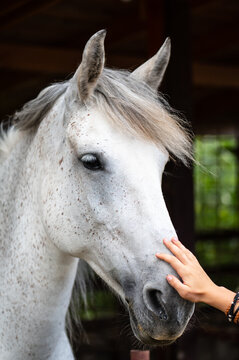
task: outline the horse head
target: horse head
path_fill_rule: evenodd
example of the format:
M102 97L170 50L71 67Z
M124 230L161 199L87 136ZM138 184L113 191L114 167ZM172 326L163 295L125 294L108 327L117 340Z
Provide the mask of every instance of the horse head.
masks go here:
M169 265L155 258L156 252L166 252L162 239L177 236L166 207L161 188L161 181L164 168L170 156L181 159L184 163L190 155L190 141L180 122L162 97L156 91L161 82L170 57L170 41L167 39L157 54L133 72L111 70L104 67L104 45L105 31L99 31L88 42L83 53L82 62L71 80L61 101L63 125L61 141L56 142L53 127L48 129L48 136L52 154L46 170L46 178L41 192L43 217L49 236L57 247L65 253L85 260L122 300L129 311L132 329L138 339L147 344L169 344L182 334L193 312L193 304L181 298L165 279L167 274L175 272Z

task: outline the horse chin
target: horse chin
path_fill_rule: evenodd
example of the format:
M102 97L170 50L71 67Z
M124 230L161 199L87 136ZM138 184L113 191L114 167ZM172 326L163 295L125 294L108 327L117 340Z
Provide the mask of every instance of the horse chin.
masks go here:
M170 345L178 338L168 339L158 339L154 338L147 333L143 328L137 321L132 311L129 312L130 316L130 319L131 327L133 331L135 337L142 343L151 347L161 346L161 347Z

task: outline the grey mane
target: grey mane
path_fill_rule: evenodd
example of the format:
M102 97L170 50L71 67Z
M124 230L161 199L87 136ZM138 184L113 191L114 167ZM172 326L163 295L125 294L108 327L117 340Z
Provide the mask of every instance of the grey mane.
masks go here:
M106 114L109 120L113 122L120 129L148 139L158 144L163 145L174 159L180 159L183 163L187 164L188 160L192 160L191 143L191 135L186 122L180 118L174 110L169 105L162 95L154 90L145 83L137 80L132 76L130 72L123 70L113 70L105 68L100 77L90 100L90 105L94 105L101 111ZM80 106L85 106L80 101L78 94L77 84L74 76L71 80L64 82L54 84L46 88L34 99L25 104L22 109L14 114L11 120L16 129L25 130L36 128L59 97L67 92L66 97L66 106L70 111L71 103L78 101Z
M65 82L57 83L51 85L40 92L38 96L34 99L28 102L24 105L20 111L16 111L10 120L12 125L17 129L22 130L26 130L34 128L38 126L41 121L42 121L57 99L66 92L68 85L68 81Z

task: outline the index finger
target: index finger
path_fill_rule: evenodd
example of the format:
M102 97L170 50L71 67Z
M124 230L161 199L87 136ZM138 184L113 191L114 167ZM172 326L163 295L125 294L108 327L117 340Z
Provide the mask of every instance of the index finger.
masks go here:
M165 239L164 238L163 242L166 247L175 255L177 259L181 261L184 264L188 263L187 262L187 257L185 252L184 249L176 245L173 241L173 239L170 241L169 241Z

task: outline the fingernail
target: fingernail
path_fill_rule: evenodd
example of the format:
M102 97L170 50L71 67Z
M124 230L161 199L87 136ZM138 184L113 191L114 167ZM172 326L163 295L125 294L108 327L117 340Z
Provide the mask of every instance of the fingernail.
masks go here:
M172 239L172 242L177 243L180 241L176 238L174 236Z
M158 257L160 256L160 253L156 253L155 256Z
M168 281L170 281L174 278L170 275L168 275L167 278Z
M164 243L168 243L169 242L165 237L163 240Z

